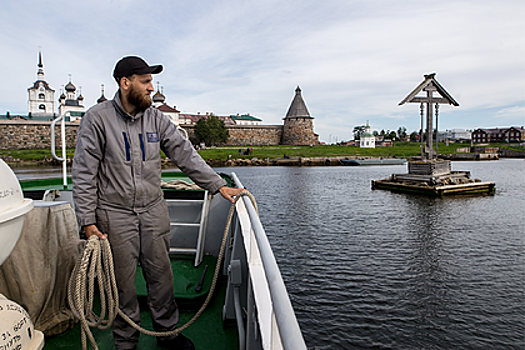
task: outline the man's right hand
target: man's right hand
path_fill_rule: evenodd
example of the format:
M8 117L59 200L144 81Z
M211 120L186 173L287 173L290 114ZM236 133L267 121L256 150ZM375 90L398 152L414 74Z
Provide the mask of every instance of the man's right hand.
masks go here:
M107 234L104 234L98 230L97 226L94 224L89 225L83 226L84 231L87 239L94 235L98 236L101 239L105 239L107 238Z

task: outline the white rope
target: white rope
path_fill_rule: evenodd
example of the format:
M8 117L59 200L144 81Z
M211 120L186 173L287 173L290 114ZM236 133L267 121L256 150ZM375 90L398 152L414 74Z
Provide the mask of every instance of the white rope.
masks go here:
M119 315L135 329L147 335L157 337L164 337L176 335L186 329L198 319L209 303L215 290L225 249L227 239L236 203L243 196L249 196L257 212L255 198L248 192L241 192L235 199L230 208L212 283L207 297L202 306L192 319L183 326L167 332L158 332L147 330L139 326L119 309L119 299L110 244L108 239L101 240L94 235L89 238L81 258L77 263L70 278L68 288L68 302L75 316L80 320L82 349L87 350L87 338L90 342L94 350L99 350L90 327L95 327L102 330L110 328L117 314ZM93 310L94 298L95 276L97 277L99 290L101 309L99 316Z
M161 188L166 189L189 190L201 190L203 189L199 186L195 184L191 184L183 180L171 180L173 181L164 182L166 181L161 181Z

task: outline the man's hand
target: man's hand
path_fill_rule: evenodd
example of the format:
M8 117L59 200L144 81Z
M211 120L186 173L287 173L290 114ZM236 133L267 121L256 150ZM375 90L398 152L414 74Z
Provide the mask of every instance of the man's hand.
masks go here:
M222 186L219 191L223 198L224 198L232 203L236 202L235 201L233 197L237 196L239 193L244 192L248 192L246 189L232 188L226 186Z
M93 224L89 225L83 226L84 231L86 235L87 239L94 235L98 236L100 239L105 239L107 238L107 234L103 234L102 231L101 233L95 224Z

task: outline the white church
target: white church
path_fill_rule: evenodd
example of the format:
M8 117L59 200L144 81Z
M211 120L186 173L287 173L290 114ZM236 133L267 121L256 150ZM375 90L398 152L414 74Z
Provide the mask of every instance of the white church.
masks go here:
M360 137L360 148L375 148L375 136L371 133L371 129L368 120L367 123L365 127L364 132Z
M76 89L75 85L71 81L71 77L69 83L65 87L65 92L62 93L59 99L59 103L60 103L58 111L60 116L69 117L69 121L74 121L79 120L82 118L86 111L83 105L83 97L80 90L77 96Z
M41 51L39 53L37 78L32 87L28 88L28 93L29 97L28 102L28 116L55 116L55 105L54 96L55 92L44 79L44 74Z
M55 108L55 90L51 88L45 78L43 66L42 54L40 50L38 60L38 64L37 79L28 90L28 117L47 117L52 118L62 115L66 117L68 121L72 121L79 120L86 112L83 102L84 99L80 91L77 96L75 85L71 81L71 76L68 84L65 87L65 91L62 92L58 101L58 112Z

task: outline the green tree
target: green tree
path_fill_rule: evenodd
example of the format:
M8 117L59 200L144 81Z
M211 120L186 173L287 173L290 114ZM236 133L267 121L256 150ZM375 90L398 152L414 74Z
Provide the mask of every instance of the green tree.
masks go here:
M199 142L203 142L209 146L214 146L222 143L223 144L227 142L229 138L229 132L226 128L225 123L213 114L210 114L208 118L204 119L204 118L198 120L195 126L195 135Z
M404 127L402 126L398 128L397 133L399 139L404 140L406 138L407 134L407 129Z
M355 126L353 130L354 136L354 140L360 140L360 136L364 133L365 129L365 125L360 125L362 126Z

